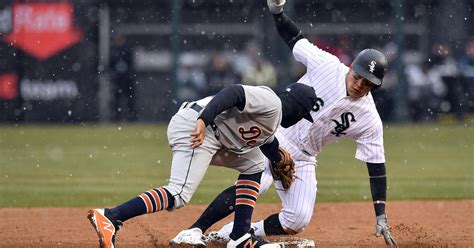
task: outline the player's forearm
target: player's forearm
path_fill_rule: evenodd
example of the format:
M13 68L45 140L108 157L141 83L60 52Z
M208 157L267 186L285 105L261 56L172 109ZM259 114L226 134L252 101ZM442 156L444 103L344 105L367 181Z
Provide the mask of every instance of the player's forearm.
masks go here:
M304 36L302 32L292 20L283 12L282 12L278 14L273 14L273 16L275 23L276 28L279 34L288 46L292 49L298 40L299 40L305 37Z
M385 164L383 163L373 164L375 163L367 163L367 165L370 181L370 186L372 197L374 204L374 208L376 216L378 216L385 213L386 192L387 186L387 181Z
M217 94L214 97L208 104L205 108L201 114L199 118L203 120L206 126L214 120L216 116L224 111L233 107L236 107L242 111L245 106L246 99L244 90L241 85L233 85L227 87L223 89Z
M265 156L271 161L275 163L281 160L281 156L278 150L279 146L279 143L276 137L275 137L273 141L269 143L263 144L265 145L260 146L260 149Z

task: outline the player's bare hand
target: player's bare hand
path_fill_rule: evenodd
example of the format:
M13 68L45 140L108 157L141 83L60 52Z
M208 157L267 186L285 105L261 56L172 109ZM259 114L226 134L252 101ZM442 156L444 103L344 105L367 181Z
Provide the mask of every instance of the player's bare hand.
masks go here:
M203 144L205 136L205 130L206 126L203 120L202 119L198 119L196 123L196 127L194 132L190 134L191 138L190 140L191 142L191 147L194 148L198 147Z
M383 214L376 217L376 223L375 227L376 233L374 234L378 237L380 237L382 234L384 237L385 241L388 246L393 247L397 247L397 245L395 241L392 236L388 227L388 222L387 218L385 214Z
M278 14L282 12L283 10L283 6L285 5L286 1L287 0L267 0L267 4L270 12L273 14Z

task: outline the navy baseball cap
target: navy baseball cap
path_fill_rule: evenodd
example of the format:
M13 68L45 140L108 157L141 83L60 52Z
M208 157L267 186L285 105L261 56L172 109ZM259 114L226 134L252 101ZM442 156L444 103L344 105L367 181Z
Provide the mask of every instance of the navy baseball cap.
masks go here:
M294 83L289 85L288 85L285 91L306 109L306 114L303 118L313 123L313 119L311 115L311 111L318 111L320 107L318 101L321 105L325 104L316 96L314 88L304 84L298 83Z

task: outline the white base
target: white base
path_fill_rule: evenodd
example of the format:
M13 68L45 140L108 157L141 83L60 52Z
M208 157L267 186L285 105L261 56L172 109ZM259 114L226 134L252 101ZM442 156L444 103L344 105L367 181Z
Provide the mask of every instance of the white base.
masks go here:
M315 243L313 240L303 239L297 239L299 240L277 242L279 243L282 248L288 248L292 247L292 248L296 247L297 248L312 247L316 247Z

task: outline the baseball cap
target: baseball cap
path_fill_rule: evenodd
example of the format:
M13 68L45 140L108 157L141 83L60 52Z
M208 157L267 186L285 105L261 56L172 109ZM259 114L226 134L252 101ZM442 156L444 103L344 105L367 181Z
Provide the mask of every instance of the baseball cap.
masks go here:
M358 54L354 60L352 64L352 68L355 72L368 80L379 87L382 83L383 78L387 70L387 60L385 56L379 51L374 49L365 49Z
M287 86L285 90L286 92L306 109L306 113L304 117L302 117L309 121L313 123L313 119L310 112L313 111L318 111L320 107L317 101L321 102L316 96L314 88L304 84L298 83L294 83Z

